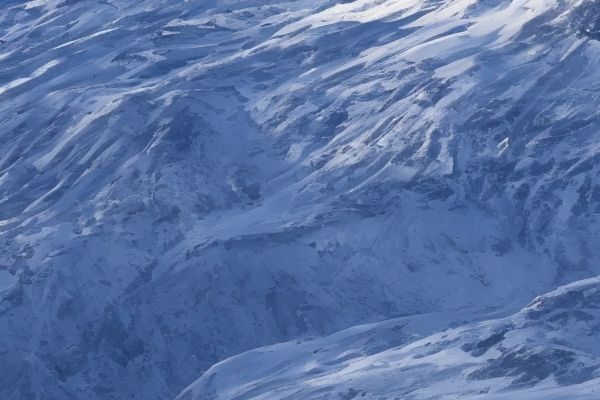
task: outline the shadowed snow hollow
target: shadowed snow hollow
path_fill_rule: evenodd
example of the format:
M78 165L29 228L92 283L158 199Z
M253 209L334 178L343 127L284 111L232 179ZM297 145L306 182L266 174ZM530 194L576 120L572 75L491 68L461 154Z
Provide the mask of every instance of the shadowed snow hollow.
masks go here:
M8 399L171 399L214 363L246 350L295 338L329 334L354 325L407 315L463 309L475 321L491 310L514 311L531 298L561 284L599 274L600 186L598 171L600 154L598 6L597 2L546 0L384 0L330 1L140 0L8 0L0 5L0 334L0 397Z

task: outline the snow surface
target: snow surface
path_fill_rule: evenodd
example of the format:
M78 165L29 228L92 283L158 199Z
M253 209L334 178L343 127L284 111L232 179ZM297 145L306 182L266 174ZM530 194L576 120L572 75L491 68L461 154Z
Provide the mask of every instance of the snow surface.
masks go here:
M323 336L354 326L410 315L435 315L439 325L487 319L492 310L503 316L516 312L530 299L564 284L600 274L599 221L600 206L598 89L600 48L599 6L596 1L556 0L359 0L353 1L163 0L7 0L0 5L0 325L0 397L8 399L172 399L215 363L250 349L294 339Z
M549 294L537 298L529 306L512 316L463 326L428 334L461 315L435 314L411 316L374 324L354 327L331 336L307 342L295 341L253 350L215 365L175 400L233 399L240 400L309 399L313 400L362 398L367 399L590 399L600 397L600 335L597 328L600 318L600 279L595 278L563 287Z

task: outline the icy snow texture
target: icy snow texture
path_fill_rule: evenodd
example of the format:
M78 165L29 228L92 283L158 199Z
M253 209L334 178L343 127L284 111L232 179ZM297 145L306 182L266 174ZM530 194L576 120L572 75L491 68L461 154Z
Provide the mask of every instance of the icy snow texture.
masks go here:
M0 397L10 399L171 399L215 362L249 349L295 338L329 334L354 325L407 315L463 309L472 321L485 316L485 310L515 311L530 298L562 284L599 274L600 149L598 103L600 45L593 16L600 14L597 2L546 0L433 1L417 0L297 1L173 0L58 0L32 1L8 0L0 5Z

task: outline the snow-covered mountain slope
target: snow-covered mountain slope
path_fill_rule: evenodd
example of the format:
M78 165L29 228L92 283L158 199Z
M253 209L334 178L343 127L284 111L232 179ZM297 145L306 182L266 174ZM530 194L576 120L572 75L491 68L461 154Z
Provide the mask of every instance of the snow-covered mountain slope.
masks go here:
M405 400L428 399L594 399L600 397L600 279L594 278L562 287L551 293L537 298L528 306L512 316L444 330L430 335L422 335L448 321L449 315L419 315L349 329L328 337L308 342L291 342L253 350L215 365L179 396L176 400L250 400L401 399Z
M0 316L0 397L11 399L171 399L215 362L252 348L304 336L328 334L350 326L406 315L469 308L470 321L484 316L475 310L517 309L530 298L565 283L600 273L600 248L594 244L600 228L598 69L600 5L596 1L554 0L360 0L354 1L158 0L8 0L0 5Z

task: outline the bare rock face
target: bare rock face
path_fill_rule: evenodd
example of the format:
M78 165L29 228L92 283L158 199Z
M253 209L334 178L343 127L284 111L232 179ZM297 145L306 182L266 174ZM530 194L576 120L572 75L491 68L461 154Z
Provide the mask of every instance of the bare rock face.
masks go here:
M579 6L575 13L575 22L578 27L580 33L595 40L600 40L600 2L596 0L588 1Z

